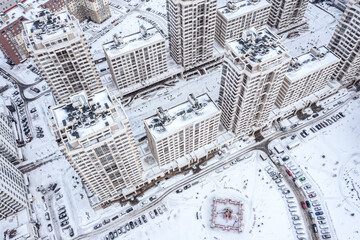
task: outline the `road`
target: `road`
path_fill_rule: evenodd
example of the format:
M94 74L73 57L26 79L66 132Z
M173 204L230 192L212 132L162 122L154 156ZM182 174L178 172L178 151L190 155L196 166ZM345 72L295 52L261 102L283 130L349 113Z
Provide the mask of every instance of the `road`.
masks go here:
M248 153L255 150L260 150L266 152L269 156L268 146L270 142L276 139L281 137L290 135L319 121L328 117L337 111L347 103L352 98L349 98L341 104L334 108L330 110L325 114L313 119L312 120L300 125L295 128L285 132L278 131L264 138L264 140L260 142L245 147L240 151L231 155L226 159L209 166L208 167L193 175L188 176L184 178L178 182L170 185L166 191L160 195L157 195L157 197L154 201L142 208L134 211L96 230L92 230L90 233L80 234L73 239L86 239L93 236L102 234L104 235L120 226L125 224L137 216L143 214L147 213L148 210L152 209L163 200L166 196L180 188L204 176L218 168L222 167L227 164L234 160L238 157ZM304 195L301 195L298 190L293 189L294 194L297 198L298 202L302 201L304 199ZM312 232L312 228L310 228L310 222L307 216L303 217L307 220L308 231ZM313 240L319 239L317 235L311 235ZM290 182L289 185L290 187L294 188L294 184ZM284 173L283 176L287 176Z

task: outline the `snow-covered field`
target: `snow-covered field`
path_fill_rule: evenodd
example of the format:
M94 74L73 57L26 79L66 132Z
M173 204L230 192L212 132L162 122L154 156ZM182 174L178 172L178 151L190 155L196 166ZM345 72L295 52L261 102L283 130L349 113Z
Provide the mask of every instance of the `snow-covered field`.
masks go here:
M127 239L154 239L158 240L173 239L272 239L292 239L294 238L282 193L276 187L266 172L263 170L267 163L260 160L256 153L252 155L254 156L218 173L214 172L201 179L199 183L186 190L181 193L172 193L165 198L162 202L167 206L168 211L152 220L146 212L149 222L123 235L122 238ZM224 231L220 229L213 229L210 227L211 213L211 205L213 197L224 198L228 198L245 202L244 203L243 233L238 233L234 231Z
M359 166L360 162L360 128L359 124L360 114L359 110L360 106L359 100L352 100L345 106L336 113L341 112L345 114L345 118L342 118L333 124L314 133L307 129L310 135L304 139L298 135L301 142L300 146L290 151L290 155L294 162L300 165L301 169L308 175L319 190L322 198L321 200L326 203L330 216L328 221L332 221L338 239L360 239L359 227L360 217L360 170ZM290 140L287 138L282 141L285 147Z
M283 43L289 50L291 56L297 56L303 53L307 52L314 46L320 47L328 44L332 36L338 22L336 18L332 16L328 13L312 4L309 4L305 13L304 21L306 21L308 27L304 26L296 29L296 30L288 32L285 35L289 34L291 32L297 32L293 37L285 39ZM336 8L331 8L338 16L340 14Z

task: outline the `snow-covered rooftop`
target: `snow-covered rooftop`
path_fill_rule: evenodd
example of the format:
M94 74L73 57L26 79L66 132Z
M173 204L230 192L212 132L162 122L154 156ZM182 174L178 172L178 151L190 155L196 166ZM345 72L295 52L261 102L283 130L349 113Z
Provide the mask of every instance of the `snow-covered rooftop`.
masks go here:
M224 6L218 9L218 13L219 12L228 20L247 14L247 13L259 10L263 8L270 7L271 5L270 3L265 0L246 0L244 1L230 1Z
M69 24L74 20L71 16L67 11L63 11L56 14L51 13L48 11L42 11L39 13L39 17L35 20L26 21L22 24L24 24L25 31L29 34L35 34L34 42L38 42L59 36L59 35L73 31L73 27ZM80 29L79 24L77 29Z
M207 93L205 93L197 97L192 94L190 94L187 101L175 106L165 110L158 106L157 114L151 116L143 120L153 137L156 139L162 138L176 132L185 127L208 118L213 115L220 113L220 110Z
M115 124L119 127L115 128L111 130L120 129L124 129L123 120L128 119L123 109L112 101L106 89L101 89L92 96L88 97L85 92L81 92L71 97L72 103L66 105L64 104L57 106L52 109L57 130L63 129L66 134L67 138L71 141L79 138L83 138L97 132L108 128ZM116 111L112 111L115 107Z
M287 51L285 47L279 42L277 37L269 29L265 28L257 31L253 28L244 32L241 39L230 41L228 45L232 51L234 53L240 57L244 56L246 58L253 63L264 62L272 58L282 54L282 53Z
M288 70L285 76L291 81L296 81L308 75L318 71L323 68L336 63L340 61L338 57L337 57L324 46L317 48L312 48L310 52L301 55L297 57L292 59Z
M120 38L114 35L114 40L103 45L103 48L107 55L110 57L118 56L123 54L145 46L152 45L157 42L161 41L165 41L165 40L159 31L154 27L147 29L142 25L139 32L129 35L123 38Z

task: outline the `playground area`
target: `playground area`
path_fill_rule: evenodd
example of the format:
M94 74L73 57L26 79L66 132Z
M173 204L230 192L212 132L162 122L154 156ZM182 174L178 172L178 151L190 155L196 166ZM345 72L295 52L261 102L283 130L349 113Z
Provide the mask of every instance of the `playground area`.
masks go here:
M243 201L236 201L229 199L222 199L214 197L212 203L212 208L211 228L219 228L223 230L232 231L230 230L236 231L240 234L242 232L243 220Z

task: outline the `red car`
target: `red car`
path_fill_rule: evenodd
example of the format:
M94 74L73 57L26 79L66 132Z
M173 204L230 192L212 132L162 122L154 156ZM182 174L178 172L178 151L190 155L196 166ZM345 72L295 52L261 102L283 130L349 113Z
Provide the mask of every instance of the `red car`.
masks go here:
M287 174L290 176L292 176L292 172L291 174L290 170L286 169Z
M306 209L306 206L304 201L301 201L301 205L303 209Z

